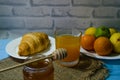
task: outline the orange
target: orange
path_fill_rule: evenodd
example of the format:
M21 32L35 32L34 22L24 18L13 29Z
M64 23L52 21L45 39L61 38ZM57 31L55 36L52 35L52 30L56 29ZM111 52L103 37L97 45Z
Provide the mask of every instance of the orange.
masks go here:
M94 50L94 42L96 39L94 35L89 35L85 34L87 35L83 35L81 40L81 44L82 48L84 48L86 50Z
M109 39L106 37L100 37L96 39L94 43L94 49L98 55L105 56L109 55L112 51L113 50L113 46Z

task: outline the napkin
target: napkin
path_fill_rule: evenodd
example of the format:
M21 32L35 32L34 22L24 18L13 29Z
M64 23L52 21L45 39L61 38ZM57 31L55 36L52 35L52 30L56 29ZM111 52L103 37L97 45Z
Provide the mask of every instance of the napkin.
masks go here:
M0 42L0 60L4 59L5 58L9 57L9 56L6 51L5 48L7 44L10 40L6 39L1 39Z

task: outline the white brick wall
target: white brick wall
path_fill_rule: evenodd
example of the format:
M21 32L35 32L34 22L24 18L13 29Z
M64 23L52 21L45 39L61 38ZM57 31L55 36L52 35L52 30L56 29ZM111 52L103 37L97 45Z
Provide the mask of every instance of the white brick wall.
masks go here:
M48 7L14 7L13 10L14 15L17 16L23 16L36 17L41 17L50 16L51 12L51 9Z
M103 5L106 6L120 6L120 1L118 0L103 0Z
M93 14L94 18L104 18L102 19L107 18L113 18L117 17L117 9L113 7L99 7L94 9L94 13Z
M51 6L65 6L69 5L71 0L32 0L32 4L35 5L42 6L40 5Z
M25 5L30 1L28 0L0 0L0 4L3 5L17 5L15 6L20 5Z
M80 5L85 6L100 6L101 4L101 0L71 0L73 1L73 5L75 5L82 6Z
M109 27L114 27L120 30L120 0L0 0L0 30L24 30L35 30L52 31L54 27L71 27L76 26L83 30L88 27L92 24L93 26L97 27L101 25L105 25Z

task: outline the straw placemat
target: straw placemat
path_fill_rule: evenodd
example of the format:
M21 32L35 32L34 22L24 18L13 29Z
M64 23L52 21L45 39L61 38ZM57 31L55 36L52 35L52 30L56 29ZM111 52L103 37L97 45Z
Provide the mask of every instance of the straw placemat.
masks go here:
M108 71L104 66L103 68L103 63L101 61L87 57L83 56L81 58L80 56L80 61L78 65L73 68L70 68L64 67L60 65L56 62L54 62L54 66L55 70L54 73L54 80L105 80L105 79L108 75ZM8 71L2 72L0 74L0 80L23 80L23 78L22 71L23 67L17 67L19 68L12 69ZM3 68L7 67L12 65L19 64L19 63L15 61L11 58L6 58L8 59L5 59L1 61L0 62L0 69Z
M82 56L81 58L80 56L80 60L78 65L72 68L67 68L62 66L57 63L55 65L55 70L56 68L55 75L58 77L56 78L60 78L57 80L105 80L109 74L109 72L107 68L103 66L105 64L99 60L91 58L86 56Z

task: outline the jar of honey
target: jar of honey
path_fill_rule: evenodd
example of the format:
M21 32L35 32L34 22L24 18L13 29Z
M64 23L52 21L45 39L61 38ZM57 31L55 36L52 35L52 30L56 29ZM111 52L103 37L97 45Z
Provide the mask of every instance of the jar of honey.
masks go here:
M23 76L24 80L54 80L54 69L53 65L52 60L51 58L48 58L34 62L28 64L23 67ZM39 57L44 57L41 55L36 55L38 56L29 57L27 60L33 59Z

